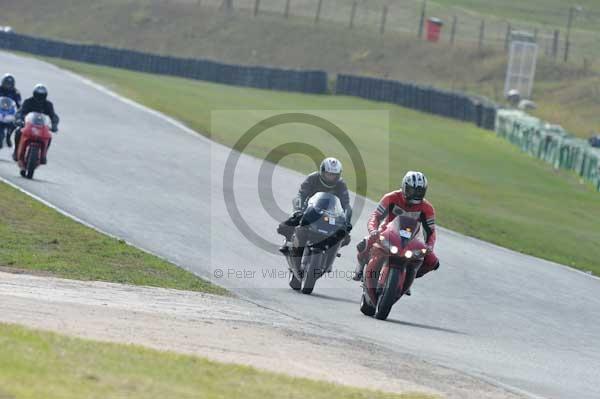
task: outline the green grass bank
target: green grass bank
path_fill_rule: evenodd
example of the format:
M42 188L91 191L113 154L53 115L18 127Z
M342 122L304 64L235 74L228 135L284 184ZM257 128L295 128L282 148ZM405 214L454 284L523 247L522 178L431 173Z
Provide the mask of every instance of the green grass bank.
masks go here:
M0 397L27 399L123 398L136 399L171 398L175 399L194 398L218 399L233 398L262 399L279 398L312 398L367 399L371 398L390 399L427 399L432 397L419 394L406 394L398 395L359 389L261 371L250 367L218 363L201 358L151 350L136 346L104 343L65 337L57 334L35 331L11 325L0 324Z
M199 278L193 274L158 258L135 248L122 241L106 236L92 229L80 224L7 185L0 182L0 263L0 270L18 272L25 272L81 280L92 280L205 292L224 295L225 290Z

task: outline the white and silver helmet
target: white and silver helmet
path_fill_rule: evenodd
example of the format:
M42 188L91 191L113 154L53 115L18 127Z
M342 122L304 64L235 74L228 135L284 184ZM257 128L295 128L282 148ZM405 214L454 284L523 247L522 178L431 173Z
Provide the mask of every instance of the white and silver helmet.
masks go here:
M334 187L341 178L342 170L342 165L340 161L335 158L329 157L324 159L321 163L320 168L320 179L322 184L329 188Z
M427 190L428 184L427 179L423 173L416 171L408 171L404 177L402 183L402 189L403 195L406 201L411 204L418 204L422 202L425 196Z

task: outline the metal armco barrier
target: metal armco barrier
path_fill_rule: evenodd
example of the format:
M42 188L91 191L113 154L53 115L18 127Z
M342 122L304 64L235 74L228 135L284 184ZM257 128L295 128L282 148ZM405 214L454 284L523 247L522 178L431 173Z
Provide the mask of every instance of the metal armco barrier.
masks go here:
M0 32L0 48L40 55L143 72L168 75L232 85L274 90L289 91L318 94L327 93L327 72L318 70L296 70L256 66L234 65L199 59L187 59L146 53L130 50L113 48L99 45L90 45L65 42L12 33Z
M340 74L337 78L336 85L336 94L341 95L355 96L376 101L384 101L424 112L475 123L478 126L490 130L495 130L496 111L498 107L487 99L471 97L459 92L455 92L419 85L413 83L375 78Z

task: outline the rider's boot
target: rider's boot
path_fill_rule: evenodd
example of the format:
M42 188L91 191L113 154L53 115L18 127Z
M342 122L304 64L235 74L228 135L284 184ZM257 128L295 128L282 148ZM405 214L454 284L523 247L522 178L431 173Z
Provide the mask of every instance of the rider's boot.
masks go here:
M367 250L367 240L363 238L357 245L357 265L354 274L352 278L355 281L362 281L364 269L368 261Z
M357 264L354 274L352 278L355 281L362 281L364 269L365 265L362 262L358 261Z
M15 162L18 160L17 157L17 150L19 146L20 140L20 130L17 130L14 132L15 136L15 144L13 153L12 157Z
M284 256L288 256L290 252L289 247L287 244L287 240L279 249L279 250Z

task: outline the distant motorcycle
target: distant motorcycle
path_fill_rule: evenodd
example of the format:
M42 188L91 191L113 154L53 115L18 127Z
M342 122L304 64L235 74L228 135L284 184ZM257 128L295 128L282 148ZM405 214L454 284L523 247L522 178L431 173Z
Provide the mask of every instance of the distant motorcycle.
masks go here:
M25 118L24 125L21 129L21 137L17 153L17 162L20 169L21 176L32 179L36 168L41 164L42 157L46 155L52 135L50 131L51 122L49 117L41 113L31 112Z
M315 194L308 200L307 205L292 239L287 245L289 246L286 257L290 271L289 276L289 286L295 290L299 290L305 294L311 294L318 279L331 270L335 258L339 256L338 250L343 245L347 245L350 240L348 233L348 216L342 207L338 197L330 193L319 192ZM298 243L298 235L304 235L306 242L303 248L293 249Z
M17 107L15 101L10 98L6 97L0 97L0 148L3 148L4 143L7 136L14 130L15 126L14 124L17 111Z
M412 285L419 269L422 265L427 252L426 245L417 238L420 227L419 221L411 217L399 215L390 223L389 223L373 245L369 262L364 271L364 281L360 307L361 312L368 316L374 316L378 319L383 320L387 319L392 307Z

